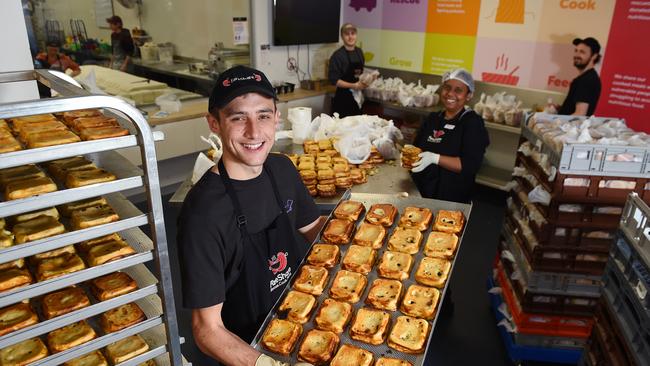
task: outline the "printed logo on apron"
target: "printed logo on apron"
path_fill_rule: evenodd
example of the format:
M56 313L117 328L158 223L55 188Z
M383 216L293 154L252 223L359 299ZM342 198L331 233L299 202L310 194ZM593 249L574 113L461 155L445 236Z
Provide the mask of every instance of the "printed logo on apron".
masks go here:
M440 143L442 140L442 136L446 135L445 134L444 130L435 130L434 128L432 135L427 138L427 142L434 143Z
M272 256L272 258L268 260L269 267L268 268L276 277L269 282L269 287L270 291L274 291L275 289L284 285L288 281L291 276L292 272L291 267L287 268L288 262L288 252L278 252L277 254ZM286 270L286 272L282 272Z

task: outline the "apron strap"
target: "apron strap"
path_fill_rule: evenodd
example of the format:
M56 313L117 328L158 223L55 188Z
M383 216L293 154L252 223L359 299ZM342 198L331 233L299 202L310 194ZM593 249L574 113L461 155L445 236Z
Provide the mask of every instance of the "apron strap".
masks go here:
M226 191L230 198L236 215L237 226L241 232L243 236L248 236L248 233L246 229L247 220L245 215L243 214L240 203L236 195L230 178L221 159L220 159L218 163L218 169L220 173L221 178L225 186Z

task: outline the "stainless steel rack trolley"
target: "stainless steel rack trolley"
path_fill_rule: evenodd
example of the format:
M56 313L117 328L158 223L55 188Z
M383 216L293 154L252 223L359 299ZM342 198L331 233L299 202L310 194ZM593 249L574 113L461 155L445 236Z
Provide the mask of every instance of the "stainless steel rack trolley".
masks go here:
M47 320L42 317L37 324L0 336L0 349L34 337L44 337L48 332L85 319L92 326L97 328L96 316L106 311L131 302L137 303L146 315L146 320L116 332L99 334L95 339L41 359L31 365L54 366L94 351L132 335L139 334L149 345L149 351L123 362L118 366L134 366L153 359L158 366L188 364L183 359L180 346L183 341L178 332L160 190L156 154L154 142L165 138L161 133L153 133L145 119L139 111L122 100L108 96L92 95L44 70L17 72L0 73L0 84L36 80L57 91L63 97L0 104L0 119L87 109L102 109L106 115L113 115L123 127L130 130L130 134L126 136L16 151L0 154L0 169L44 162L81 155L117 175L117 180L75 188L60 187L58 191L16 200L0 200L0 219L6 217L97 196L104 196L120 217L118 221L73 231L22 244L0 249L1 264L117 232L137 252L132 255L50 279L0 293L0 308L28 300L38 302L42 295L73 285L84 288L87 281L115 271L122 271L130 275L138 284L138 290L104 301L91 301L90 306ZM150 212L142 213L119 192L139 187L144 188ZM114 150L133 146L140 147L143 165L142 169L135 167ZM149 261L155 262L153 275L143 264ZM150 227L151 239L141 231L140 226Z

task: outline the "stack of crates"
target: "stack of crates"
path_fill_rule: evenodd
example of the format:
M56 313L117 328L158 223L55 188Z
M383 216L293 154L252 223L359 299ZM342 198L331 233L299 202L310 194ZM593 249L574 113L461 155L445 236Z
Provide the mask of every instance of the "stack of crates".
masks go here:
M596 310L595 325L582 359L582 364L591 366L612 365L650 365L650 209L637 194L631 194L623 212L620 227L615 244L611 248L609 260L605 266L603 293Z
M527 126L523 126L521 142L538 153L536 160L529 154L518 152L515 168L532 177L551 197L549 204L533 203L528 194L537 187L521 175L513 177L516 187L511 191L500 241L500 250L494 266L494 285L500 288L500 312L507 321L499 322L509 332L502 332L508 345L534 351L510 356L515 361L532 360L575 364L579 359L591 333L596 312L599 308L602 278L627 196L634 191L641 200L650 201L650 147L629 147L587 144L565 144L560 154ZM554 179L549 179L549 169L543 169L538 162L542 153L556 171ZM543 123L545 119L567 119L575 117L536 114L537 123ZM610 181L623 182L629 189L610 188ZM621 154L632 157L629 161L613 158ZM580 185L564 184L571 181L588 182Z

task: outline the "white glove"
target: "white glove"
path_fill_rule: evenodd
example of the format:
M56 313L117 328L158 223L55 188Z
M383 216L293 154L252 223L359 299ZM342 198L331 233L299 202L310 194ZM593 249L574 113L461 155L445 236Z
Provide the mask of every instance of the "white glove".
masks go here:
M432 164L438 164L440 158L440 154L438 154L431 152L426 151L419 154L420 160L416 161L413 165L412 172L421 172L427 167Z
M255 365L256 366L289 366L289 364L287 363L276 360L264 354L261 354L257 359ZM293 365L295 366L313 366L313 365L309 363L300 362L295 364Z

